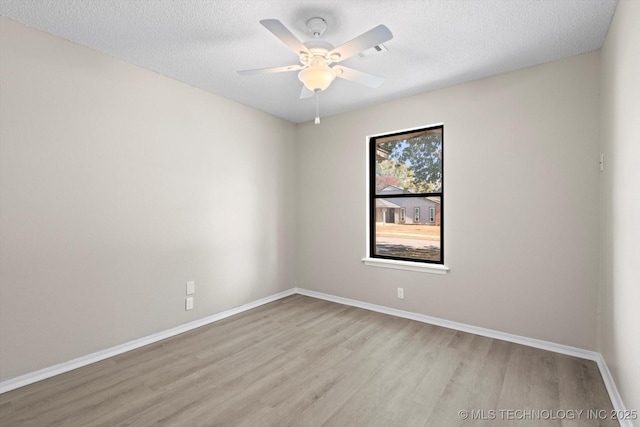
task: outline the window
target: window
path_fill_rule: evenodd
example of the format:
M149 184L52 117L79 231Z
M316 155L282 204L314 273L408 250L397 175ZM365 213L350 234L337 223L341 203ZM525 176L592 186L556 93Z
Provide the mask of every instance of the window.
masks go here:
M389 260L408 261L437 264L443 264L443 126L439 125L420 129L369 137L369 257ZM413 209L413 217L406 217L406 209Z

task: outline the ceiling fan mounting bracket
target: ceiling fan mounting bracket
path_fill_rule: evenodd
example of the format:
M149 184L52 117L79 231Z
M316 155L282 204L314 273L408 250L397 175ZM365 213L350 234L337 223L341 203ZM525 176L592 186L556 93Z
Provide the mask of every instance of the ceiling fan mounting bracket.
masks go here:
M309 19L306 24L308 31L312 34L315 39L319 38L323 35L327 28L327 24L326 20L320 17L314 17Z

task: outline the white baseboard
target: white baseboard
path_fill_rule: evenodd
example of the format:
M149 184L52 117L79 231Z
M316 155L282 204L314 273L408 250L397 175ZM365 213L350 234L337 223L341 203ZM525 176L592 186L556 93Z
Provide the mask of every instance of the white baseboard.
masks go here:
M231 309L226 311L191 322L160 332L53 366L4 381L0 383L0 394L91 364L191 330L223 319L294 294L298 294L391 315L443 327L515 343L589 360L596 361L615 410L624 413L625 408L612 376L602 355L596 352L546 341L526 337L415 313L299 288L294 288ZM620 421L621 427L633 427L632 421Z
M421 314L409 312L401 310L336 296L299 288L294 291L299 294L382 313L456 330L523 345L589 360L596 361L614 409L620 413L625 413L625 407L610 372L602 355L597 352L517 335L438 318ZM633 427L632 421L626 420L620 420L620 426L625 427Z
M616 412L624 414L627 412L616 385L605 361L603 356L600 353L597 362L598 366L613 406ZM632 420L619 420L620 426L623 427L634 427Z
M308 290L296 288L296 293L312 297L361 308L382 313L456 330L506 341L577 357L594 361L598 361L599 353L574 347L564 345L502 332L430 316L363 302Z
M296 289L289 290L272 295L222 312L163 331L84 356L56 365L0 382L0 394L58 375L135 349L151 344L156 342L226 318L294 294Z

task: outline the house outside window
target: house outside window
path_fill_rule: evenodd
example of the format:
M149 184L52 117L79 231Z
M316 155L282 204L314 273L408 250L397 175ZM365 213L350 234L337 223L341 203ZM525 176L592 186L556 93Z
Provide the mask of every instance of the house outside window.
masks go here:
M368 254L370 258L437 264L443 264L443 199L443 125L429 127L377 136L369 137L369 243ZM406 209L413 209L413 216L406 217Z

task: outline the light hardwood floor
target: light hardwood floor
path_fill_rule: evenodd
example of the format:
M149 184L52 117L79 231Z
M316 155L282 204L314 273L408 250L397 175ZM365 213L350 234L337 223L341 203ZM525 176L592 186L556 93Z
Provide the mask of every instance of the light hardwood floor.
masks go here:
M147 426L156 425L189 426L440 426L475 425L551 426L618 425L613 420L587 419L586 410L613 410L601 377L594 362L303 296L294 295L181 335L0 395L0 426ZM500 412L508 410L548 410L555 420L522 420L528 412ZM486 420L460 419L460 410L473 410ZM559 410L584 410L583 416L565 420Z

